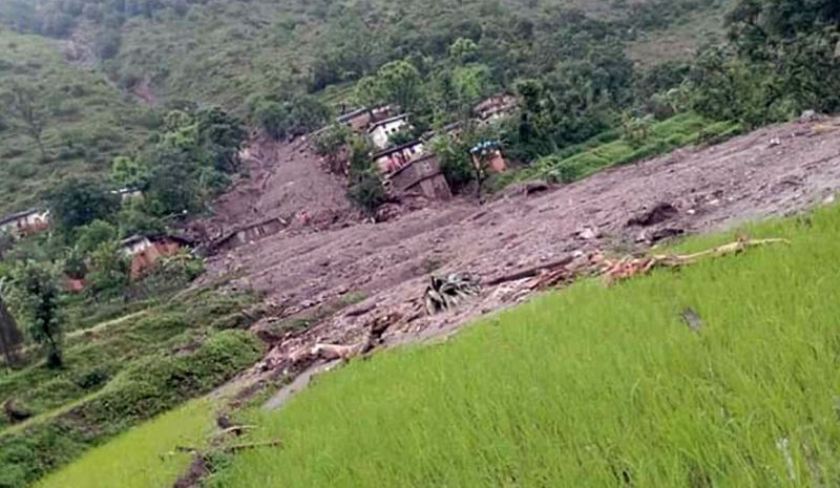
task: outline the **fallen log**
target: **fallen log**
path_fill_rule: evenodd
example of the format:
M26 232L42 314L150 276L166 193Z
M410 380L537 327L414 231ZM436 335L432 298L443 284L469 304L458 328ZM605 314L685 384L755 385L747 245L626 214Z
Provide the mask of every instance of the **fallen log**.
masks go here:
M245 450L255 449L269 447L277 447L282 446L282 440L274 440L272 441L258 442L254 443L240 444L229 446L223 449L226 452L230 453L234 453Z
M567 266L573 262L574 258L573 256L567 256L563 258L549 263L536 266L507 275L496 278L486 283L486 286L497 286L508 282L521 280L534 277L547 270L552 270L559 267L563 267Z
M757 247L773 244L790 244L789 240L776 238L759 240L741 239L735 242L692 254L682 255L656 255L640 258L626 257L614 262L599 255L593 263L600 266L600 273L606 280L608 285L640 275L646 274L658 267L665 267L674 268L693 264L704 258L711 257L721 257L742 252L748 248Z

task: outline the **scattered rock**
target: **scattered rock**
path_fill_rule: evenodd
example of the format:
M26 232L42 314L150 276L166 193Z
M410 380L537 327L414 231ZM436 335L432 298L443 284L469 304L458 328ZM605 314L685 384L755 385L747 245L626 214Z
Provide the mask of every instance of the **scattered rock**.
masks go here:
M689 307L684 309L681 313L681 317L684 322L691 330L695 332L699 332L703 325L702 319L696 311Z
M592 240L597 239L600 235L597 230L591 227L586 227L577 234L581 239L588 240Z
M649 239L650 243L654 244L664 240L684 235L686 230L679 228L664 228L656 231L649 235Z
M550 188L549 184L543 181L536 181L534 182L530 182L525 185L525 190L524 192L526 196L530 196L536 194L545 192L549 190Z
M659 203L651 210L639 216L630 219L627 224L629 226L634 226L647 227L659 224L674 218L678 215L679 211L672 205L668 203Z
M825 119L825 116L818 113L814 110L806 110L802 112L799 120L804 123L817 122Z

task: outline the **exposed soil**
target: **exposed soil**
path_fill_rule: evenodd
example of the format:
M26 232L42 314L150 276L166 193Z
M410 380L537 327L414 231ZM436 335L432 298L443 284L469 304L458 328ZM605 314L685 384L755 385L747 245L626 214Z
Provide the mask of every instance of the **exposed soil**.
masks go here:
M320 158L307 149L307 142L304 138L291 143L281 143L262 136L255 136L246 149L242 151L241 157L247 169L248 176L235 184L232 190L217 200L213 206L213 217L192 223L191 229L195 237L206 240L219 238L231 231L273 218L280 218L289 223L289 232L327 228L338 225L345 225L360 219L358 212L354 210L345 196L346 186L342 178L330 174L322 170Z
M766 128L713 147L684 149L653 160L606 171L574 184L529 193L524 186L511 188L483 207L467 198L438 204L377 224L361 221L344 198L344 183L320 170L319 158L312 156L303 144L287 145L257 141L247 155L253 172L216 206L219 216L205 223L211 235L246 220L278 216L297 218L298 224L270 237L208 260L211 277L233 272L242 273L233 286L266 292L272 312L255 326L259 331L276 329L282 320L362 292L367 299L351 305L302 332L280 333L269 356L249 374L297 376L317 360L307 352L315 343L361 344L376 321L390 320L382 340L387 344L446 334L470 319L522 300L531 292L516 281L485 287L480 297L451 312L427 318L420 301L430 273L469 272L488 284L501 276L573 255L578 256L600 249L622 253L649 248L655 241L677 235L719 230L745 221L798 212L832 198L840 183L840 118L816 123L794 123Z

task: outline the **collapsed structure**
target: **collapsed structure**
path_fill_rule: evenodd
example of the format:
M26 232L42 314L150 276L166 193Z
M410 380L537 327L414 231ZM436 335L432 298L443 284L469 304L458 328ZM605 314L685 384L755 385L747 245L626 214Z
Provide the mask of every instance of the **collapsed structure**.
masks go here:
M163 234L165 235L135 235L123 240L120 246L121 253L131 259L130 272L132 279L137 279L142 277L157 265L158 261L163 258L175 255L191 245L190 241L181 237Z

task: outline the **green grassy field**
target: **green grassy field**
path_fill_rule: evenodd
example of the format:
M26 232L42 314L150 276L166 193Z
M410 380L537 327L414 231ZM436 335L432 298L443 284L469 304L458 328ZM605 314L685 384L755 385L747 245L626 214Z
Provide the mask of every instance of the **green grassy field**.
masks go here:
M91 451L71 465L36 484L40 488L115 488L143 488L171 486L190 464L192 457L189 453L176 452L176 446L205 447L213 430L215 407L208 399L198 400L146 423Z
M547 178L566 183L574 182L611 167L632 163L667 153L675 149L695 144L720 142L742 132L742 126L733 122L715 122L691 112L687 112L653 124L649 128L648 137L636 144L632 144L623 138L619 130L605 132L582 144L568 148L556 154L541 158L528 167L502 175L492 182L493 188L500 189L513 182L530 180L540 178Z
M840 481L840 375L836 374L840 352L840 207L797 219L765 223L741 230L752 236L788 237L793 244L752 250L745 254L708 261L677 271L663 271L607 289L594 279L543 296L519 308L483 320L446 343L393 350L324 376L278 412L250 411L245 421L259 425L253 440L282 438L283 448L244 452L211 480L217 487L308 486L756 486L836 486ZM684 250L700 249L732 239L733 233L690 240L678 247ZM680 317L689 307L702 317L702 329L694 333Z

